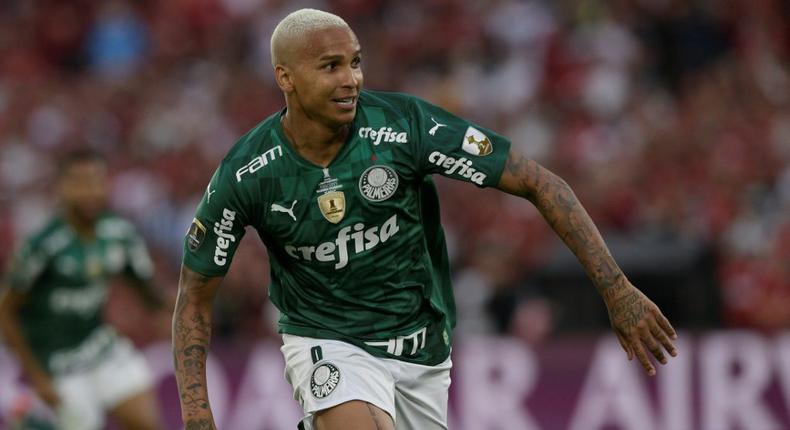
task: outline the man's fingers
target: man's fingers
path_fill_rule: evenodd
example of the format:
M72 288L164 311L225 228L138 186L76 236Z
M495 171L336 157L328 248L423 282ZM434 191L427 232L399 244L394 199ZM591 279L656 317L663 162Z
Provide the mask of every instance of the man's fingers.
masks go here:
M639 334L642 342L657 360L662 364L666 364L667 360L659 344L653 336L650 328L646 327L641 329Z
M630 349L626 340L623 336L618 333L616 333L616 335L621 346L627 354L628 361L632 360L633 356L631 349Z
M677 335L675 330L672 326L668 320L660 311L656 309L655 314L656 319L659 325L663 330L666 333L673 339L677 339Z
M645 370L650 376L654 376L656 372L655 369L649 360L647 355L644 350L639 338L635 336L636 337L631 338L629 345L634 352L638 360L642 365Z
M662 328L657 326L653 326L651 330L653 335L673 357L678 355L677 348L673 344L669 338L667 334Z

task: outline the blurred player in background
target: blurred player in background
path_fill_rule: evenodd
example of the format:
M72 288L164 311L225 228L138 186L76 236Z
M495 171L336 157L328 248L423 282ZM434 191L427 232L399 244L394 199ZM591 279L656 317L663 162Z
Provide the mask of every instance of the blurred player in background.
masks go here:
M163 297L152 285L152 263L144 244L130 223L107 212L108 176L105 163L98 154L85 150L70 153L62 162L58 186L63 209L22 245L11 262L0 296L0 327L5 343L18 359L25 375L37 393L57 414L57 428L61 430L98 430L103 428L106 412L110 413L123 429L162 429L160 415L152 388L152 380L144 357L123 337L102 321L102 310L108 296L108 282L117 275L126 277L149 308L161 310L164 305Z
M361 49L355 35L341 17L305 8L286 17L273 32L271 46L275 78L286 99L286 109L272 115L239 140L211 179L188 233L173 326L173 348L183 416L187 429L214 429L204 368L210 340L212 300L247 226L254 227L267 248L271 266L270 299L279 309L287 378L306 415L299 427L309 429L446 429L451 345L455 314L444 235L439 222L438 199L430 175L436 173L483 187L493 187L530 200L580 261L606 303L612 325L629 358L636 356L650 375L656 373L647 352L664 364L667 360L662 348L675 356L674 330L656 306L629 282L611 256L598 231L568 185L562 179L514 151L507 139L413 96L362 90Z

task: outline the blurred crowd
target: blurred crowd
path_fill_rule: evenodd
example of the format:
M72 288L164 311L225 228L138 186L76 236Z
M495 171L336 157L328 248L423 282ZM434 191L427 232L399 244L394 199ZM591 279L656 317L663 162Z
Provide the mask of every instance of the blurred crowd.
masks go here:
M362 45L366 88L413 93L512 138L514 146L559 174L570 183L606 237L624 245L614 254L628 263L639 253L657 271L672 271L686 249L703 249L710 254L722 320L726 325L770 330L790 326L790 124L790 5L779 0L564 0L315 0L20 0L0 3L0 243L0 263L6 263L14 244L49 217L56 205L52 195L58 155L67 149L88 145L107 155L113 174L111 206L136 222L155 254L161 288L175 290L184 234L215 167L240 134L285 105L270 73L269 38L275 24L286 14L301 7L316 7L342 15L356 32ZM536 342L552 331L563 305L548 299L536 273L556 262L562 245L527 201L438 178L455 277L462 334L511 333ZM264 297L268 271L264 249L251 232L240 249L219 296L218 319L221 336L267 336L276 315ZM113 317L134 331L133 312L115 303Z

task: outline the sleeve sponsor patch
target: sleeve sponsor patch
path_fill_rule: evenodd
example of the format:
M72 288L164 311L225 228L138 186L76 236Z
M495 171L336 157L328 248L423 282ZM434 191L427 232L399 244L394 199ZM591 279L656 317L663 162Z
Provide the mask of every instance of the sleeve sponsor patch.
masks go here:
M480 131L473 127L469 126L462 141L462 149L469 154L479 156L485 156L491 154L493 151L493 146L489 138Z
M197 251L200 247L206 235L206 227L196 218L194 217L188 232L188 249L193 252Z

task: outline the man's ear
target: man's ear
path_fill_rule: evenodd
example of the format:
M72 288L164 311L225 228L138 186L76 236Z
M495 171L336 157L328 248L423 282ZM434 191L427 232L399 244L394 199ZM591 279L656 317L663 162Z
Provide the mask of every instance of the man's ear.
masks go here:
M285 93L289 93L293 91L293 85L292 72L290 67L281 64L277 64L274 69L275 79L279 88Z

